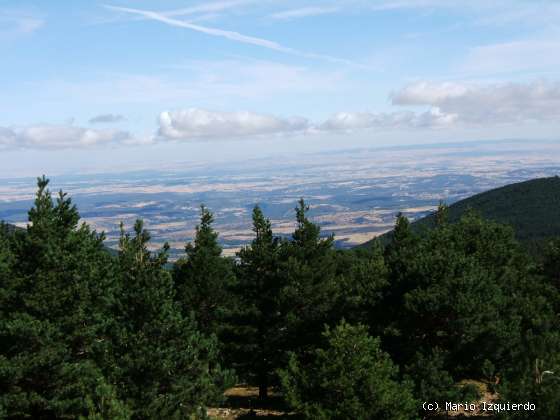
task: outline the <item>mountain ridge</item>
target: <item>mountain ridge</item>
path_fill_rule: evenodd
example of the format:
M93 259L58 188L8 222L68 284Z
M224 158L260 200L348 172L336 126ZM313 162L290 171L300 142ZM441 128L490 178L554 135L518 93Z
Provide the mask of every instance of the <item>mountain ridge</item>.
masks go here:
M539 249L543 241L555 236L560 236L560 177L554 177L539 178L507 185L480 193L451 204L448 209L448 220L452 223L456 221L469 210L474 210L484 218L511 226L514 230L517 239L531 250ZM435 223L435 214L430 214L411 223L412 229L417 232L434 227ZM391 240L392 230L388 232L362 244L357 246L357 248L367 247L377 240L384 244Z

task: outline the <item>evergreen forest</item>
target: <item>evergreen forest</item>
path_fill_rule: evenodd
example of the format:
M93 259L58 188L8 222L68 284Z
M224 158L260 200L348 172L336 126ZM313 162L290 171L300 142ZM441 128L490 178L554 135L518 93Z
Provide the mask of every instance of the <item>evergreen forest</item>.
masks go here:
M484 398L505 409L489 412L494 419L560 419L560 239L548 239L537 258L519 243L514 229L470 210L451 220L443 203L433 216L433 227L419 234L404 216L398 215L390 240L351 250L335 250L333 236L323 236L303 199L295 207L293 233L287 237L275 234L270 221L258 206L253 209L253 240L233 257L223 257L211 210L202 206L194 240L186 244L183 257L170 263L167 245L155 253L150 246L150 234L140 219L132 226L122 226L118 253L107 252L103 235L82 222L77 208L65 193L51 194L46 177L38 178L36 198L24 230L0 225L0 419L208 419L208 408L225 404L224 392L238 383L256 387L255 407L279 397L289 418L354 420L446 418L446 403L477 402ZM533 409L510 409L513 404L533 403Z

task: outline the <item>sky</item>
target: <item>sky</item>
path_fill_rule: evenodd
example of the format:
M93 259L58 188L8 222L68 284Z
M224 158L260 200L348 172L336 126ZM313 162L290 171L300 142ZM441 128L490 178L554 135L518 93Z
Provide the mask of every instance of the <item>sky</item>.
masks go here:
M290 155L351 148L509 138L558 140L560 123L560 2L553 0L338 0L294 0L52 1L0 0L0 177L163 168L170 163L207 161L217 163L277 155Z

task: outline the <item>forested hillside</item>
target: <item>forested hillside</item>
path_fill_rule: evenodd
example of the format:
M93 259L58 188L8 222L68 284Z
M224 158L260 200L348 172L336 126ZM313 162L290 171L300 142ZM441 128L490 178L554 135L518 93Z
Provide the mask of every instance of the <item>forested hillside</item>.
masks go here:
M468 211L452 223L452 211L443 205L434 216L434 228L418 235L405 217L399 216L388 245L350 251L334 250L334 237L322 237L303 199L296 206L294 230L288 240L275 235L267 217L257 206L253 212L254 240L233 258L223 258L211 211L203 206L194 241L185 245L185 255L169 268L166 245L157 253L148 252L150 235L139 219L133 227L122 226L118 255L112 256L103 249L103 236L82 223L77 209L63 192L53 199L45 177L38 179L38 190L27 228L10 233L0 228L0 418L169 419L205 419L208 407L223 404L224 391L238 382L259 387L258 405L279 394L287 417L313 419L416 419L446 415L446 404L484 401L505 404L531 404L530 408L486 412L501 418L554 419L560 412L560 240L550 240L543 259L537 262L518 244L513 229Z
M0 221L1 225L0 224L0 229L4 235L5 234L8 235L13 234L18 230L24 230L16 226L8 223L4 223Z
M536 179L508 185L478 194L450 205L448 211L449 222L456 222L471 209L486 219L509 225L514 228L516 238L532 251L541 250L547 239L560 235L560 177L553 177ZM430 215L412 223L412 229L418 231L435 227L436 215ZM389 241L392 234L391 231L379 238L383 243ZM371 241L363 246L371 245Z

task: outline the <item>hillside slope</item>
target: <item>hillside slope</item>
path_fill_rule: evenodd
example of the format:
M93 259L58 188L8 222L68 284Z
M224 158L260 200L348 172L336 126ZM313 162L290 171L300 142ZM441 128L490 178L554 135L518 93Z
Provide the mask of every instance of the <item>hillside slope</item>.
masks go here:
M548 178L541 178L513 184L481 193L455 203L449 207L449 222L455 222L468 210L473 209L485 218L512 226L518 239L532 249L545 239L555 236L560 236L560 178L557 176ZM434 215L429 215L412 223L413 229L418 230L434 226L435 220ZM393 233L389 232L379 237L382 242L388 241ZM369 241L359 247L366 247L373 241Z
M16 231L20 230L23 231L24 229L11 224L0 221L0 233L4 233L11 234Z

